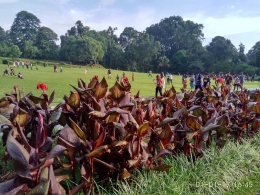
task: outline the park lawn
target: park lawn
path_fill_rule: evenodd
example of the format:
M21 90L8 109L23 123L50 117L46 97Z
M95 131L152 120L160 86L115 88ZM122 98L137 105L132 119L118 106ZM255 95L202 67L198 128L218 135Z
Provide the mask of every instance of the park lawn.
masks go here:
M39 96L42 91L36 89L36 85L40 82L44 82L48 86L49 90L47 92L49 95L54 89L56 93L54 103L55 104L59 103L62 99L64 95L69 95L70 91L74 90L69 84L77 86L77 81L79 78L83 79L87 84L93 76L97 74L100 79L106 77L109 87L112 87L116 80L117 73L121 78L123 71L121 70L112 70L112 79L107 80L107 69L103 68L96 67L92 68L87 68L87 73L85 76L84 71L85 67L83 65L80 69L77 65L70 68L67 66L63 66L63 73L60 72L54 73L52 64L47 67L39 66L39 70L36 70L34 65L33 70L19 67L15 69L16 74L19 72L23 73L24 79L18 79L17 76L10 76L6 75L0 78L1 87L0 90L0 95L3 97L6 93L10 93L14 91L13 88L14 85L18 85L18 89L23 90L25 94L31 91L34 95ZM140 90L141 97L147 97L154 96L155 92L155 84L152 82L155 78L156 74L149 78L147 73L142 73L134 72L135 77L133 82L131 79L133 72L125 71L127 77L128 77L132 87L131 90L132 94L136 94ZM173 75L173 84L176 90L179 92L182 86L181 81L181 76ZM259 82L249 82L245 84L245 88L259 88ZM1 76L7 66L7 65L0 64ZM168 89L172 86L166 84L166 89Z
M39 70L36 70L34 65L33 70L20 67L15 69L15 73L21 72L25 79L18 79L17 76L10 76L6 75L0 78L1 87L0 90L0 95L3 96L7 93L10 93L14 91L13 86L18 84L18 89L22 89L25 94L29 92L33 92L36 96L40 95L42 91L36 89L36 85L40 82L44 82L49 88L46 94L50 94L54 89L56 93L54 103L59 103L62 99L64 95L69 95L70 91L75 91L69 84L77 86L77 82L79 78L83 79L87 84L94 75L98 75L100 80L104 77L106 77L109 88L113 86L116 80L117 73L121 77L124 71L118 70L112 70L112 79L107 79L107 69L95 67L91 69L92 68L87 68L87 73L85 76L84 71L85 67L80 68L74 65L72 68L67 67L63 67L63 73L60 72L54 73L53 66L45 67L39 66ZM132 87L131 90L132 94L136 94L139 90L142 97L154 96L155 92L155 84L152 82L155 78L156 74L149 78L147 73L142 73L134 72L134 81L132 81L132 72L125 71L127 77L128 77ZM181 87L181 77L177 76L174 76L174 85L179 92ZM1 76L7 66L2 64L0 66L2 71ZM166 85L166 89L170 89L171 85Z

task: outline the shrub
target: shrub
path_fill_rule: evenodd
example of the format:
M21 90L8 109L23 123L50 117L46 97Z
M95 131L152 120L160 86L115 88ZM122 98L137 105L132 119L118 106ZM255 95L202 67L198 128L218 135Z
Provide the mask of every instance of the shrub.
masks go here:
M7 59L3 59L2 62L2 64L8 64L8 60Z

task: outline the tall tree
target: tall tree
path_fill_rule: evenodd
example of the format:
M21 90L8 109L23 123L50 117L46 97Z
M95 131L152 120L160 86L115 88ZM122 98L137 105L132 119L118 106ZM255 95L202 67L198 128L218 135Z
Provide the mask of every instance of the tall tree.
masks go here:
M23 57L28 58L35 58L38 52L38 48L33 45L33 41L25 41L24 46L24 50L23 48L24 54L23 52Z
M127 63L127 69L130 70L147 72L148 71L152 68L152 66L151 62L156 59L157 60L160 52L161 46L159 41L154 41L154 37L146 33L140 33L137 38L137 39L132 42L125 50L125 56Z
M12 45L14 46L11 46L9 53L9 57L14 58L19 58L20 57L22 53L17 45Z
M247 62L247 57L244 52L245 50L245 45L241 43L240 43L238 51L239 51L239 52L238 56L239 55L238 57L241 62Z
M26 11L20 11L16 16L10 30L10 38L11 38L14 45L18 45L20 49L23 49L23 45L25 41L29 41L30 40L34 42L36 38L37 34L40 24L40 20L34 15L33 14Z
M58 55L58 47L55 41L59 40L57 34L47 27L40 27L36 38L35 45L38 49L39 50L38 55L39 58L42 59L57 59Z
M254 46L248 51L247 55L249 62L249 64L253 66L257 66L256 63L256 59L257 55L256 55L257 53L260 49L260 41L256 42Z
M0 26L0 42L5 41L6 37L6 33L4 29Z
M166 56L163 56L159 57L159 66L163 71L167 68L168 68L170 64L169 65L169 60Z
M216 63L216 62L228 60L229 61L236 62L238 57L238 53L236 48L229 39L227 39L221 36L216 36L216 37L212 39L212 40L207 47L206 47L209 52L211 52L214 58L214 62Z
M101 43L89 37L84 37L76 36L78 37L73 36L69 36L67 40L65 42L63 46L60 51L60 54L63 60L68 60L74 62L85 63L89 63L94 62L98 57L98 59L102 59L104 55L104 50L103 52Z
M163 50L168 58L171 58L173 54L177 52L179 50L186 50L187 52L191 49L192 49L194 44L200 43L201 45L201 40L203 40L204 36L202 32L203 26L202 24L198 24L188 20L189 21L184 21L182 17L178 16L171 16L171 17L163 19L160 23L151 25L150 27L146 28L146 33L147 33L154 36L155 41L160 41Z
M131 27L126 27L122 33L121 33L119 38L119 42L123 50L128 46L135 40L136 40L139 34L139 32L133 28Z

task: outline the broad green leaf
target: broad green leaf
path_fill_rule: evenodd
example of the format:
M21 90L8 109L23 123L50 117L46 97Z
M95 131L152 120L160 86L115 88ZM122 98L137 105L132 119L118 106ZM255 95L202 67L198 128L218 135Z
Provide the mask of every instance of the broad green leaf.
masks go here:
M204 125L207 121L207 115L205 111L199 108L198 108L194 110L193 111L193 115L199 117L201 117L204 123Z
M125 92L124 87L117 82L116 82L112 88L110 89L111 93L111 95L110 95L113 100L119 101L125 96Z
M201 126L197 121L194 116L189 115L189 116L186 117L186 124L188 127L189 128L194 131L199 131L201 128Z
M108 149L108 145L105 145L101 146L91 152L86 155L86 157L90 157L88 158L93 157L99 155L104 152Z
M167 94L168 99L169 98L170 98L174 99L176 95L176 91L173 85L172 86L168 91Z
M69 98L68 97L68 102L69 106L74 107L72 108L78 109L80 105L80 96L78 92L72 92Z
M97 84L94 91L94 96L97 100L103 98L105 95L107 91L108 87L108 85L104 76L100 83Z
M137 128L137 132L136 134L138 137L142 137L145 136L149 129L149 124L150 123L146 122L139 126L138 130Z
M216 130L219 137L221 137L225 135L231 131L226 127L224 126L225 127L221 127Z
M105 120L107 124L112 122L116 122L117 123L118 122L120 118L120 114L115 112L111 114L106 117Z
M16 116L13 121L14 126L15 126L17 121L19 123L21 127L23 127L28 124L28 123L30 119L30 117L26 111L20 108L19 109L19 110Z
M218 120L217 125L223 126L222 127L230 125L229 124L229 120L228 116L224 115L220 116L222 117L217 118L217 122Z
M114 146L114 147L127 145L128 143L128 142L123 140L121 141L114 141L112 142L112 146Z
M70 123L70 124L72 128L79 138L83 140L84 141L86 141L86 135L85 134L75 122L69 117Z
M170 142L173 135L173 133L171 129L169 124L168 124L159 135L158 138L163 142L161 143L165 146Z
M169 170L172 166L165 164L163 164L152 168L152 170L157 171L165 171Z
M27 195L48 195L49 188L50 184L50 180L49 180L45 182L43 182L39 184L30 191Z

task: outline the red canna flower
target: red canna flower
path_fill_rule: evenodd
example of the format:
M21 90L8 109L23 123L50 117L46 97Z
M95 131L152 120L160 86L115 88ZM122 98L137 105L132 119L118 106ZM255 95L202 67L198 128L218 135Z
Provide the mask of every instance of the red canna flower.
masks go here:
M38 89L42 89L43 91L44 94L48 89L48 87L43 83L38 83L36 87Z
M98 75L96 75L91 78L94 79L98 80Z
M126 78L125 76L124 81L127 83L129 81L127 76Z

